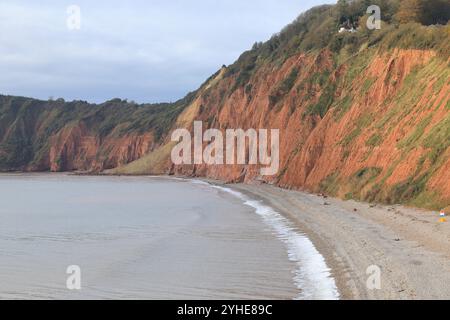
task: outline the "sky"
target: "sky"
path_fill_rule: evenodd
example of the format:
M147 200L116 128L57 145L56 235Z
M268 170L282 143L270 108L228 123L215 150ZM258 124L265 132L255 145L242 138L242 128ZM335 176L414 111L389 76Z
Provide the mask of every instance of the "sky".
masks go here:
M266 40L296 18L300 13L316 5L336 2L331 0L132 0L125 1L111 0L73 0L69 2L62 0L0 0L0 94L27 96L41 99L62 98L69 100L84 100L97 103L116 98L127 99L142 103L175 101L197 88L224 64L228 65L234 62L243 51L250 49L254 42Z

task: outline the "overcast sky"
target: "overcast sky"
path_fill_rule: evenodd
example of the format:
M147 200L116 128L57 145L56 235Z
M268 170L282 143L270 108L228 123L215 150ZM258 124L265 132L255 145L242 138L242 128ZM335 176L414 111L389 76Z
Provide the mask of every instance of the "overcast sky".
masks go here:
M143 102L175 101L196 88L224 64L232 64L244 50L249 49L255 41L265 41L304 11L315 5L336 2L329 0L133 0L129 1L101 0L92 1L76 0L69 2L58 0L0 0L0 94L20 95L44 99L62 97L68 100L79 99L94 102L100 102L116 97ZM81 29L71 31L67 25L68 14L66 9L71 5L77 5L81 11Z

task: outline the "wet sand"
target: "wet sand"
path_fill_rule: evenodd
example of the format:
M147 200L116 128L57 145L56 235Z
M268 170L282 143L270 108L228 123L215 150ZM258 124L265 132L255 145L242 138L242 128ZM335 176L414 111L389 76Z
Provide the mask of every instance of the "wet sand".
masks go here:
M226 185L253 198L258 198L284 215L296 224L300 230L306 234L325 258L331 268L342 298L347 299L450 299L450 223L439 223L439 213L399 206L374 205L352 201L346 201L295 191L286 190L267 185L240 185ZM369 277L366 273L368 266L377 265L381 270L381 289L369 290L366 284Z

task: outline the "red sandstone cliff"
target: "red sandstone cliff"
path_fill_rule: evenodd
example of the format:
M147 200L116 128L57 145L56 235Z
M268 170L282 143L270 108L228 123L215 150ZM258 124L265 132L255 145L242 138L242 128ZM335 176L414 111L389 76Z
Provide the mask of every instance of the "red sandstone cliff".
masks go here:
M409 201L413 204L438 207L450 204L450 154L449 143L440 139L447 139L450 122L448 63L431 50L393 50L385 53L374 49L366 49L340 65L336 65L332 53L325 49L318 53L294 55L279 66L268 65L260 69L252 76L247 85L252 91L240 88L223 100L223 92L228 92L235 79L218 77L212 86L200 94L196 102L187 109L182 117L189 113L189 121L183 125L190 129L193 120L201 120L211 128L255 128L280 129L280 173L270 177L259 177L259 166L208 166L204 165L171 167L172 174L202 176L229 181L241 181L250 182L256 179L276 184L283 187L326 192L337 196L389 202ZM308 108L318 102L325 89L323 85L311 81L312 74L326 76L325 82L333 82L336 89L328 112L323 116L309 112ZM274 105L271 96L279 83L288 77L294 68L299 70L292 88ZM162 160L166 171L172 166L167 151ZM139 172L152 172L152 162L147 167L141 162ZM429 143L436 137L439 141L439 147ZM128 172L125 166L116 172Z

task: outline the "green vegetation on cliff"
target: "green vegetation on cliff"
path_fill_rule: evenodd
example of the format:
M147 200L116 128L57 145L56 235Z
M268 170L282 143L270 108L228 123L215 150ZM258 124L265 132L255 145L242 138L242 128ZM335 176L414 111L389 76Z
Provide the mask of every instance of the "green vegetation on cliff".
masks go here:
M106 137L117 138L132 134L143 134L147 132L152 132L157 142L161 142L162 137L166 134L182 111L195 98L195 93L192 93L175 103L147 104L140 105L122 100L116 99L100 104L92 104L82 101L65 102L61 100L51 101L45 101L22 97L0 96L0 170L5 171L23 170L30 165L38 170L49 170L48 164L42 164L48 156L51 138L59 133L62 129L82 124L86 129L89 135L94 136L101 140Z
M325 5L313 8L300 15L295 21L284 28L281 32L276 34L268 41L264 43L256 43L251 50L242 54L238 61L228 68L227 76L238 74L234 89L245 86L255 70L268 62L276 61L280 65L290 57L301 52L309 52L327 48L336 53L346 52L350 55L357 53L361 48L375 46L385 49L399 48L406 49L433 49L438 51L447 59L450 55L450 45L448 29L433 25L437 24L446 25L450 18L450 2L443 0L412 0L423 3L423 14L418 18L403 18L403 10L407 9L399 4L403 1L395 0L365 0L345 1L341 0L339 5ZM381 30L368 30L365 25L368 17L367 8L371 5L378 5L381 9L383 25ZM354 33L338 33L339 26L346 20L350 20L354 26L360 28Z

